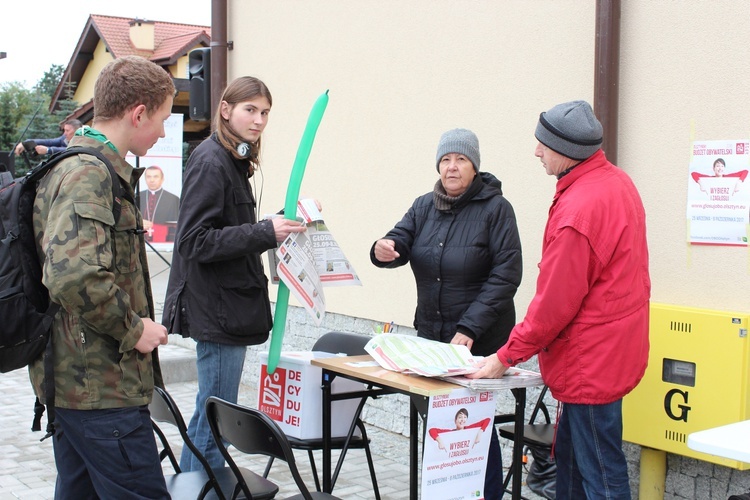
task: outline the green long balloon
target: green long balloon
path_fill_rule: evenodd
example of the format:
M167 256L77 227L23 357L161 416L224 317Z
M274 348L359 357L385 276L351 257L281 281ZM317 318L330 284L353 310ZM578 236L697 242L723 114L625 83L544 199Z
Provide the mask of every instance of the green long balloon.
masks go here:
M284 211L284 217L295 221L300 188L306 166L318 128L328 103L328 90L316 100L310 113L297 153L291 173L286 195ZM267 373L273 373L277 367L280 357L288 307L289 290L283 281L279 281L271 339L267 365Z

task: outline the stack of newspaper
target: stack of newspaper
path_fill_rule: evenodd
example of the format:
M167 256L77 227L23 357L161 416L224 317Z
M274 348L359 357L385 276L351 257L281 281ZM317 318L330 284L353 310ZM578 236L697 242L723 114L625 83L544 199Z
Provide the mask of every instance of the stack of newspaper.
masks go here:
M484 390L494 390L516 388L540 386L544 384L542 377L538 372L514 367L510 367L500 379L470 379L463 376L446 376L441 378L449 382L479 391Z
M477 361L466 346L449 344L423 339L412 335L396 334L389 333L375 336L365 346L366 351L384 368L397 372L410 373L431 377L468 374L477 371L479 367Z
M512 367L500 379L470 379L462 376L479 370L483 357L473 357L466 346L443 343L403 334L381 334L372 338L364 348L384 369L410 374L415 374L430 377L439 377L447 381L476 390L491 390L538 386L544 384L541 375L533 371Z

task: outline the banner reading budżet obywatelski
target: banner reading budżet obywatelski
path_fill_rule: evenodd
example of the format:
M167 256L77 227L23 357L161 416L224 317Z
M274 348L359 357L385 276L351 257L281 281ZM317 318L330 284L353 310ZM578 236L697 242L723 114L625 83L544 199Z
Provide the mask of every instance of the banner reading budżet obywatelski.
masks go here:
M748 242L748 226L750 219L750 182L746 180L750 166L750 140L713 140L711 141L695 141L692 145L692 155L689 167L688 184L687 220L688 228L688 241L692 244L746 246Z
M430 396L426 425L427 433L424 443L421 490L421 498L436 498L456 500L480 500L484 498L484 484L491 433L495 432L493 427L495 408L494 392L488 391L475 392L466 388L454 389L450 394Z

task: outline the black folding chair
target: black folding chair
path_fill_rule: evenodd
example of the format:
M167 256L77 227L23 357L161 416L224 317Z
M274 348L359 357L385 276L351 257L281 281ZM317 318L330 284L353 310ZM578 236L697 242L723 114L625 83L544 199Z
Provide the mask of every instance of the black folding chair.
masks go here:
M348 449L364 449L372 482L375 499L380 500L380 497L373 460L365 427L360 417L363 408L367 398L362 398L356 410L352 424L357 430L350 428L351 436L347 441L347 437L334 437L331 441L331 449L341 450L338 460L331 479L332 488L334 487ZM312 347L312 351L317 351L337 354L342 353L348 355L366 355L365 346L371 338L367 335L343 332L328 332L320 337ZM323 449L323 439L303 439L290 436L286 436L292 449L307 450L317 491L321 491L320 482L313 453L314 451ZM273 463L273 458L270 458L263 476L267 477Z
M524 448L529 447L533 447L544 452L551 453L555 432L555 424L551 423L549 411L544 401L545 396L549 388L545 385L542 389L530 417L529 423L523 426L523 442ZM513 424L499 426L498 429L500 436L511 441L515 439L515 426ZM515 463L513 463L510 468L504 480L504 487L505 491L510 493L508 486L512 478L512 473ZM540 411L544 417L544 422L540 423L535 423Z
M173 499L203 499L213 490L216 496L223 500L236 489L237 481L234 471L230 468L212 469L205 458L189 437L187 433L187 427L176 403L166 390L159 387L155 387L153 399L149 407L153 427L161 443L160 460L169 459L175 474L164 474L168 489ZM171 424L177 428L184 443L197 458L203 467L201 471L181 471L178 461L164 433L156 422ZM253 476L259 477L256 488L265 488L270 494L263 498L272 498L279 488L273 483L252 473L248 469L243 469L243 473L249 479Z
M340 500L330 494L318 492L310 492L302 479L297 467L293 450L290 446L286 436L272 419L261 411L236 404L211 396L206 402L206 411L213 436L229 466L235 473L238 484L230 499L235 500L241 492L248 499L256 499L260 498L247 483L224 443L234 446L240 452L253 455L258 454L276 458L285 461L300 493L287 498L287 500Z

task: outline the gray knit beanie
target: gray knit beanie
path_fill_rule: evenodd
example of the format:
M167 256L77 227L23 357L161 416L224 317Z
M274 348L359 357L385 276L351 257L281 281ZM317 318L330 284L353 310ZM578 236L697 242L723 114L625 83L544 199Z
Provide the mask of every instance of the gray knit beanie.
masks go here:
M575 160L584 160L590 157L600 148L603 138L603 127L596 117L590 105L584 101L572 101L555 106L548 111L540 114L539 122L536 128L535 137L543 144L559 154Z
M478 140L477 136L471 131L467 129L453 129L442 134L438 145L436 159L436 167L439 173L439 166L441 158L445 155L451 153L455 153L465 155L472 163L476 172L479 172L480 164L480 154Z

